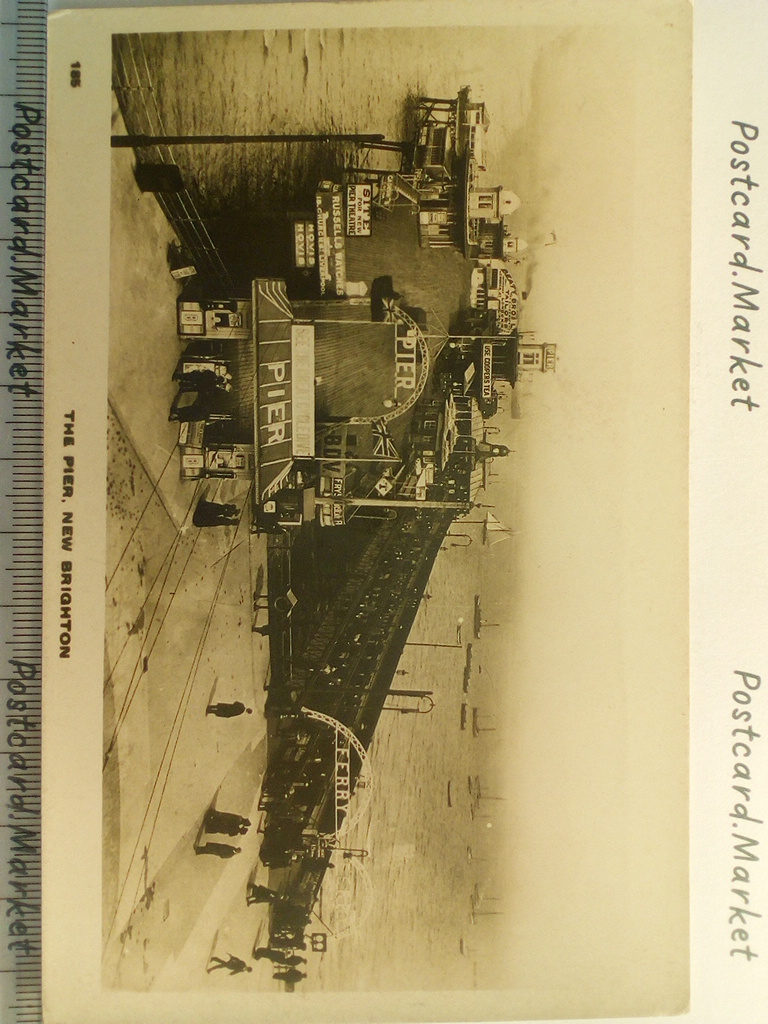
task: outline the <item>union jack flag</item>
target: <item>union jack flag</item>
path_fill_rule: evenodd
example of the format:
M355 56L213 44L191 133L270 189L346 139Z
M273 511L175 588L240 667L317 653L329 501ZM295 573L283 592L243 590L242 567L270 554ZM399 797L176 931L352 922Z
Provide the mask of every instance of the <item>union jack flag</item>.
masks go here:
M399 455L384 423L378 422L372 423L373 443L373 454L385 458L399 459Z

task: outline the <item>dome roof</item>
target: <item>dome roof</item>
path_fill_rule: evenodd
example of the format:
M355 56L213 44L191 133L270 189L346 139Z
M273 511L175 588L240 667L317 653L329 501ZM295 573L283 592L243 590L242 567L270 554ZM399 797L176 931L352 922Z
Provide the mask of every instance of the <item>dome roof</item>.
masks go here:
M502 216L510 214L516 210L521 204L521 200L512 190L501 189L499 195L499 215Z

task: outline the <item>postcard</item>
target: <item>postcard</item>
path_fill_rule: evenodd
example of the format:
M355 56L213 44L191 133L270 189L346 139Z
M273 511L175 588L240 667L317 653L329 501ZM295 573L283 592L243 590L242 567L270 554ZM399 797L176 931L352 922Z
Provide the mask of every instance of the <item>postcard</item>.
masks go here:
M45 1004L48 1021L457 1021L673 1016L689 1009L688 514L692 11L682 0L515 3L362 3L58 12L50 18L46 412ZM757 128L746 114L733 139L751 147Z

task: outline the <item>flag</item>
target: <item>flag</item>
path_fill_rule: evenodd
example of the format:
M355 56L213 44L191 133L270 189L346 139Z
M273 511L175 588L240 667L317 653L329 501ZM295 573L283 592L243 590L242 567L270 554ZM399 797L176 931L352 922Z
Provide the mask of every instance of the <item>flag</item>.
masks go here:
M384 423L378 422L372 423L373 443L373 451L374 455L386 458L398 459L399 456L391 437L388 432Z

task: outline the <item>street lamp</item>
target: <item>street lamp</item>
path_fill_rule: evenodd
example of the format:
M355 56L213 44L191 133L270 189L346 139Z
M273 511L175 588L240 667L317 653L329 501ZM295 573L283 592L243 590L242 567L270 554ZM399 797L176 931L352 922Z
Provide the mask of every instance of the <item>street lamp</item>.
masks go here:
M459 545L457 544L451 546L462 547L467 547L471 545L473 540L471 536L465 533L454 533L448 532L445 537L455 538L465 538L468 543Z
M414 646L434 648L444 648L461 649L464 645L461 643L456 643L452 644L446 643L420 642L415 642L407 641L405 646Z
M397 706L384 707L383 710L398 712L402 714L412 713L421 714L428 714L435 708L435 702L431 695L433 691L401 690L392 688L388 691L388 695L418 698L418 704L414 707L395 707ZM426 706L422 706L422 702L426 702Z
M337 142L352 142L364 147L393 150L400 150L403 144L386 140L382 134L340 133L298 133L292 134L270 133L257 134L163 135L140 134L112 135L111 140L111 148L133 148L157 146L220 145L270 143Z

